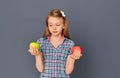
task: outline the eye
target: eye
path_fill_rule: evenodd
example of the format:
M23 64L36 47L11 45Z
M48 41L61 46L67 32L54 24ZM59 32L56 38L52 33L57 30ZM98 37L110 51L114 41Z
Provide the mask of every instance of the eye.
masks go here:
M60 24L56 24L56 26L60 26Z
M49 24L51 25L47 25L51 27L53 25Z

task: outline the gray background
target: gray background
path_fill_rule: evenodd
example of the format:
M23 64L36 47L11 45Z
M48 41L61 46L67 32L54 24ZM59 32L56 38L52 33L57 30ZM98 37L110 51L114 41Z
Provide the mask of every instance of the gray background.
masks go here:
M80 45L83 49L83 57L75 63L75 68L72 74L71 73L71 78L120 78L120 60L119 62L120 56L120 24L120 0L66 0L47 0L49 1L43 0L0 0L0 78L37 78L39 77L39 73L37 71L35 67L35 61L34 57L29 54L28 51L28 45L30 41L35 41L42 36L45 26L45 19L47 15L50 10L55 8L62 9L65 13L67 15L67 19L69 24L69 28L72 39L75 41L76 45Z

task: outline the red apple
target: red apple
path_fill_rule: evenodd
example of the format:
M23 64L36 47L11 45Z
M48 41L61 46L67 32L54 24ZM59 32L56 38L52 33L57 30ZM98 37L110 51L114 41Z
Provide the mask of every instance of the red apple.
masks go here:
M79 46L76 46L72 47L72 53L76 52L75 51L75 50L79 50L81 54L82 52L82 48Z

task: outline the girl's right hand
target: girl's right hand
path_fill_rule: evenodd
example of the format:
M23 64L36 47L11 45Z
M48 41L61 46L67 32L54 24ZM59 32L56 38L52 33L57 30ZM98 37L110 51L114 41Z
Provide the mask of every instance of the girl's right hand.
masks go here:
M28 52L29 51L31 55L36 55L34 56L41 54L41 53L36 47L33 47L29 48Z

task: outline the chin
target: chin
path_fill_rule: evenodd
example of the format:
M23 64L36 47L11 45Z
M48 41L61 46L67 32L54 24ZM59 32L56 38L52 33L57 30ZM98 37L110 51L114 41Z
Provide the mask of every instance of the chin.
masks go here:
M55 36L59 36L61 34L55 33L57 34L53 33L52 35Z

